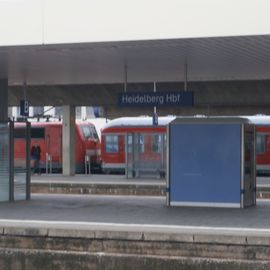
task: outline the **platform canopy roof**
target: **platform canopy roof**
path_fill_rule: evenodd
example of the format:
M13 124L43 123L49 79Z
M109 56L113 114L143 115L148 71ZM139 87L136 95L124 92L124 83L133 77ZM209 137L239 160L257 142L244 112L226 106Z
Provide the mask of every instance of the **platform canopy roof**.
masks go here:
M114 83L128 82L184 81L186 66L188 81L256 80L270 79L270 18L268 14L270 4L269 0L229 0L225 1L207 0L171 0L167 1L151 0L117 0L113 1L99 0L86 1L82 0L59 1L47 0L0 0L0 78L9 78L9 85L20 85L25 82L30 85L79 84Z
M29 84L60 84L117 83L125 81L125 65L127 72L127 82L175 81L184 81L185 75L185 64L187 64L187 77L189 81L247 80L252 79L259 80L270 79L270 35L268 36L255 36L208 38L166 40L99 43L94 44L44 45L9 47L0 47L0 76L9 78L9 85L20 85L25 81Z

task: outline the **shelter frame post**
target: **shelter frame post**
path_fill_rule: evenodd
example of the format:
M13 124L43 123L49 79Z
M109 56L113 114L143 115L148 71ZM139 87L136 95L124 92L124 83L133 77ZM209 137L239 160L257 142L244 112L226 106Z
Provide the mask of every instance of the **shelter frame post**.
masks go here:
M30 200L31 198L31 169L30 158L30 154L31 136L31 123L27 121L26 124L26 200Z
M12 202L14 201L14 123L13 121L9 121L9 201Z

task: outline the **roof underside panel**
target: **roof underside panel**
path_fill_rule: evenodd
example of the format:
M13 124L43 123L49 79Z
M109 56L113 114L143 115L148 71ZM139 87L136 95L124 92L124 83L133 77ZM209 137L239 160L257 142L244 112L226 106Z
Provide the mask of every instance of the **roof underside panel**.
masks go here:
M4 47L0 48L0 77L8 77L10 85L22 85L25 80L29 85L76 84L124 83L125 79L125 68L126 66L127 83L136 82L185 81L185 67L187 67L187 81L211 81L234 80L257 80L270 79L270 35L267 36L253 36L183 39L142 41L90 43L78 44Z

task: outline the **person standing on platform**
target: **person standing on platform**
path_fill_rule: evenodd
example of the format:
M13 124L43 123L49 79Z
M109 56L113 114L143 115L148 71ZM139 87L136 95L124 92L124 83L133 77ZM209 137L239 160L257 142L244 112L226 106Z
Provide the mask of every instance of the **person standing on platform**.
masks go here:
M40 164L41 150L40 146L36 143L32 146L31 151L31 159L35 160L34 161L34 164L33 173L41 174L40 169Z

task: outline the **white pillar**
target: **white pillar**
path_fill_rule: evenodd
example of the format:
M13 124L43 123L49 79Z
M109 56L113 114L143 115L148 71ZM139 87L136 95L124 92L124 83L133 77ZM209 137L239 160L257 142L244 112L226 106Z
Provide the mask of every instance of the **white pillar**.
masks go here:
M63 106L63 125L62 129L63 155L62 161L63 171L63 175L70 176L75 174L75 108L74 106L66 105L68 106Z
M9 135L8 137L9 132L7 124L2 124L1 122L0 127L0 201L8 201L9 199L10 191L9 189L11 181L10 177L11 177L10 173L9 146ZM3 121L7 121L8 119L8 80L6 79L0 79L0 122Z
M55 108L51 106L44 106L44 109L45 115L52 115L50 116L55 117Z
M50 116L51 114L54 119L55 117L55 107L53 107L52 109L51 107L50 114Z
M17 108L18 107L14 106L12 108L12 117L17 118Z
M30 106L29 109L29 116L33 117L34 113L34 109L33 106Z
M81 108L81 119L85 120L86 118L87 120L87 113L86 108L87 107L83 106Z

